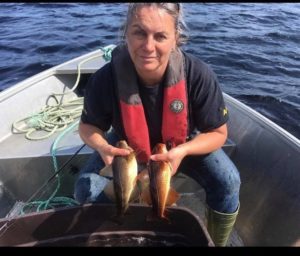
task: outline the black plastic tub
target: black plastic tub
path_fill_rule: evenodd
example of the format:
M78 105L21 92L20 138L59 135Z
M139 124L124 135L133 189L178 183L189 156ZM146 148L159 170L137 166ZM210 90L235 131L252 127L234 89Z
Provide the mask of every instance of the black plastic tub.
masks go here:
M201 219L192 212L186 208L180 207L171 207L167 208L167 213L170 223L163 221L147 221L147 216L151 211L151 207L147 206L134 204L130 205L129 212L125 217L122 224L115 222L112 217L115 215L116 210L115 205L109 204L87 204L83 206L51 210L38 213L32 213L9 220L5 219L0 219L0 246L103 246L107 247L114 246L121 246L132 247L130 246L157 247L180 246L184 247L195 246L209 247L214 245Z

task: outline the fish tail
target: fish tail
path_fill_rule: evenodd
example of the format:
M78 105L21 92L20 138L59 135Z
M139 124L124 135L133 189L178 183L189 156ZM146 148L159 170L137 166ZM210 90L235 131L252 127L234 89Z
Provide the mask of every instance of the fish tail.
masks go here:
M146 216L146 221L149 222L167 222L165 223L171 224L171 220L166 216L165 215L159 216L153 212L152 212Z

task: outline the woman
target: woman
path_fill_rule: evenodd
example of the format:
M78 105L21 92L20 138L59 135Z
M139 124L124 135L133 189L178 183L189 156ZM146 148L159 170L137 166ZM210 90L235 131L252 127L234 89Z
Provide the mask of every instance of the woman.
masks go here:
M209 66L195 57L180 50L180 46L185 40L181 6L176 3L135 3L129 5L127 17L124 28L124 43L114 49L111 62L107 64L93 75L89 81L85 96L84 107L79 128L80 135L84 142L96 151L87 165L81 172L75 186L75 198L82 203L90 201L106 201L103 189L108 181L96 173L105 165L110 165L115 155L127 155L129 151L114 147L116 141L120 139L126 139L131 147L138 152L138 161L142 169L150 159L155 160L166 160L170 161L173 171L172 175L179 171L186 173L202 185L206 192L207 208L208 230L213 240L217 246L225 246L235 221L239 207L239 198L240 178L237 169L221 148L227 137L227 126L228 114L216 76ZM151 149L158 142L166 143L169 148L168 153L164 154L151 155Z

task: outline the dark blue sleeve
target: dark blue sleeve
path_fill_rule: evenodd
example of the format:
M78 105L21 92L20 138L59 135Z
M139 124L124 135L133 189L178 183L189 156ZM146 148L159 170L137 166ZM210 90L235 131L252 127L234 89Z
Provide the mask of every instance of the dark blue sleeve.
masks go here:
M188 61L190 65L188 71L189 95L190 104L193 121L194 126L201 132L206 132L219 127L226 123L228 120L228 112L226 107L221 89L216 75L210 66L195 57L193 57Z
M110 128L112 121L112 95L113 85L112 74L110 64L110 62L93 74L90 78L86 86L84 97L84 105L81 117L81 122L93 125L106 132Z

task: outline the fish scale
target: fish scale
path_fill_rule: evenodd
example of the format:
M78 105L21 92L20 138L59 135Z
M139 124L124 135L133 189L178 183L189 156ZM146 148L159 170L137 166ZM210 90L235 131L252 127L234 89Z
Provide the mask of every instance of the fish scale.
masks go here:
M161 218L165 218L165 209L167 201L169 195L171 175L171 171L170 164L164 161L154 161L150 160L148 168L149 177L150 181L150 193L152 204L152 208L154 216ZM165 144L158 143L153 149L152 154L166 153L167 151Z
M120 216L124 215L128 208L129 204L130 197L135 185L135 181L138 173L137 163L134 152L132 152L127 156L115 156L115 157L112 163L113 181L114 190L116 201L116 206L118 215ZM127 141L122 140L117 143L116 147L126 149L130 149L126 142Z

